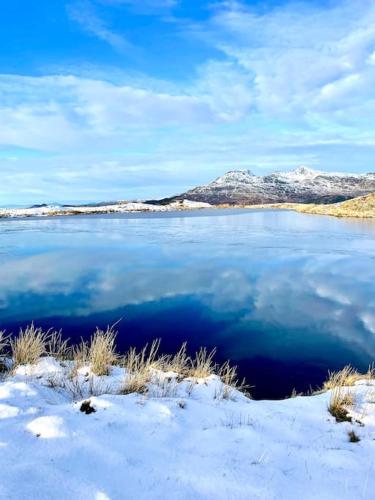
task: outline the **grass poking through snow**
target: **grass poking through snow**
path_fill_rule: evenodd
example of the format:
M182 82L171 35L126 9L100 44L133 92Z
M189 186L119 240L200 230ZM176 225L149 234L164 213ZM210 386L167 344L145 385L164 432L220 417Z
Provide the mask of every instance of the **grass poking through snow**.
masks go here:
M5 331L1 330L0 331L0 373L8 371L7 370L6 358L8 353L10 342L10 336L6 335Z
M160 339L154 341L140 350L133 347L121 358L116 351L116 332L113 326L104 331L97 328L89 342L82 339L79 344L69 346L69 340L64 340L61 331L45 330L32 324L20 330L19 335L13 338L6 337L4 332L0 331L0 360L4 359L10 346L13 370L21 365L35 365L43 356L50 356L69 365L69 372L62 381L57 375L48 380L48 386L64 388L71 392L74 398L81 397L87 390L90 395L101 394L105 391L112 392L110 387L97 386L98 379L94 376L104 377L110 374L111 368L115 365L121 365L125 370L122 386L119 392L123 394L136 393L148 394L151 383L153 388L152 393L157 397L171 397L175 394L178 381L187 380L193 386L200 380L215 375L221 379L222 385L214 397L221 399L229 399L238 391L247 393L245 381L239 382L237 376L237 368L232 366L227 362L220 366L214 362L216 348L210 351L202 347L191 358L187 353L187 343L184 343L175 355L159 355ZM82 367L87 367L87 373L79 372ZM187 392L194 390L188 388ZM102 379L101 384L106 384Z
M50 336L50 332L44 332L41 328L37 328L33 323L23 330L21 329L18 337L11 339L10 343L14 366L15 367L20 365L33 364L37 363L42 356L46 354L47 346Z
M191 363L191 367L189 371L189 376L193 378L205 378L215 373L216 365L213 360L216 353L216 348L208 352L206 348L201 347L199 351L195 354L195 358L193 358Z
M48 355L52 356L56 359L61 360L65 360L69 359L71 351L69 344L69 339L63 339L61 330L59 331L52 331L50 334L46 344L46 351Z
M328 407L330 414L335 418L338 423L347 421L351 423L352 418L349 414L349 409L353 406L354 402L354 397L350 389L341 386L335 387L332 391Z
M123 386L121 392L124 394L128 394L133 392L144 393L147 391L147 384L150 382L152 373L151 372L152 368L161 368L163 359L162 357L160 362L157 358L158 351L160 346L160 339L153 341L149 349L147 344L141 351L137 352L136 348L130 348L124 359L124 366L126 370Z
M249 387L246 383L246 380L239 381L237 374L237 366L230 366L229 360L222 365L218 369L218 374L220 378L224 385L223 386L221 392L218 396L224 399L231 399L236 391L242 392L250 398Z
M111 366L117 363L119 357L116 351L116 347L115 343L116 339L116 333L113 327L108 327L106 331L101 331L98 327L91 340L89 351L89 360L92 372L96 375L101 376L108 375Z
M330 372L327 381L325 381L321 392L332 390L328 407L328 411L335 417L337 422L352 421L352 419L349 414L350 409L354 404L354 396L350 388L360 381L369 380L367 381L374 380L375 376L374 366L370 365L366 374L362 374L360 373L352 367L348 365L341 370L336 372Z
M357 381L366 379L369 380L374 379L375 373L374 366L370 366L366 374L362 374L349 365L340 370L336 372L329 372L328 380L324 382L323 386L323 390L328 390L333 389L337 387L349 386L353 386Z

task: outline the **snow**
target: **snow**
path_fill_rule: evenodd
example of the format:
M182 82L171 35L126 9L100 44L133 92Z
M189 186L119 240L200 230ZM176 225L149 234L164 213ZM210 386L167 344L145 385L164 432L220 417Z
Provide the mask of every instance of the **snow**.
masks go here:
M310 181L314 179L320 175L324 175L324 173L304 166L301 166L296 169L289 172L274 174L289 180L293 182L303 182Z
M166 205L167 209L171 210L186 209L198 209L209 208L213 205L210 205L209 203L193 201L187 199L183 199L183 200L171 202L169 205Z
M222 399L223 384L215 375L206 379L178 381L173 373L156 373L147 395L118 395L118 385L125 375L124 370L116 366L108 377L97 377L90 375L90 367L82 367L79 374L83 396L72 400L72 394L61 382L70 370L69 363L62 364L51 358L45 358L36 366L19 367L15 374L0 381L0 497L6 499L241 499L372 499L375 486L374 462L375 440L375 386L373 381L360 381L351 390L355 393L354 422L337 423L327 410L330 393L278 401L253 401L233 390L230 399ZM80 411L82 401L86 401L91 378L98 385L109 388L108 393L89 397L90 404L96 411L88 415ZM348 437L349 430L354 430L361 440L357 443L350 443Z
M67 437L67 433L64 429L64 422L63 418L56 416L43 416L33 420L27 424L26 428L37 437L46 438L54 438Z
M185 199L180 201L176 201L166 205L161 205L149 204L141 202L120 202L116 204L93 206L76 206L64 207L51 205L31 208L0 209L0 218L27 217L38 217L62 215L84 215L104 213L117 213L140 212L162 212L180 210L189 210L207 208L212 207L208 203L192 201Z
M230 171L215 180L211 184L220 186L221 185L241 183L250 183L256 180L256 176L249 170L238 170L236 171Z
M287 172L277 172L262 176L257 176L246 170L230 171L208 184L196 187L180 196L201 201L207 201L213 204L229 203L244 204L257 204L283 202L324 203L336 201L340 198L346 199L365 195L375 190L375 173L363 174L337 173L314 170L305 166L301 166L294 170Z

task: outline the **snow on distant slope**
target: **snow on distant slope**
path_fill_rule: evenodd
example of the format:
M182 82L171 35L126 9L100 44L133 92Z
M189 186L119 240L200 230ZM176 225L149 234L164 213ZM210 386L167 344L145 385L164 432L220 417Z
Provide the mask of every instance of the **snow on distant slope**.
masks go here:
M149 384L149 395L110 393L124 376L123 369L116 366L108 377L95 377L95 386L108 387L106 394L89 398L90 415L80 411L84 394L73 401L69 390L60 386L59 381L69 369L51 358L44 358L36 367L19 367L16 374L0 381L0 498L12 500L34 499L43 500L71 499L116 500L197 500L201 499L224 500L255 500L374 499L375 483L374 465L375 443L374 382L364 380L351 389L356 396L352 422L337 423L327 410L330 393L279 401L253 401L235 391L229 399L221 399L222 383L216 376L190 381L178 381L171 372L165 375L165 385ZM349 431L354 431L361 441L349 442ZM80 373L82 378L88 377L89 367L82 367Z
M307 167L302 166L292 171L283 173L278 173L279 177L283 177L292 181L299 182L304 182L309 181L316 178L318 176L323 174L324 176L324 173L319 171L314 170Z
M187 198L193 200L207 202L213 204L229 203L234 204L255 204L282 202L320 203L331 203L365 195L375 190L375 173L362 174L329 173L313 170L306 167L300 167L290 172L278 172L262 176L257 176L246 170L228 172L207 185L199 186L174 198L179 199Z
M209 208L211 205L207 203L185 199L172 202L166 205L151 204L139 202L122 202L105 205L101 204L80 206L66 206L44 205L27 208L7 209L0 209L0 218L25 217L34 217L51 216L100 214L113 213L144 212L162 212L180 210L187 210Z

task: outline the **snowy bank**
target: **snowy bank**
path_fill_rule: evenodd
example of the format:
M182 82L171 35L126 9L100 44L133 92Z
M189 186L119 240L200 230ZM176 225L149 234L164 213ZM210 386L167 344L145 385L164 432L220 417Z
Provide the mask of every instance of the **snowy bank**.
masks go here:
M74 215L107 214L112 213L147 212L162 212L210 208L211 204L200 202L196 202L185 199L173 202L166 205L149 204L141 202L119 202L114 204L91 206L68 206L64 207L51 205L28 208L0 209L0 218L31 217Z
M354 386L346 389L354 395L354 403L349 411L352 421L337 423L327 410L332 391L313 396L293 398L281 401L253 401L235 389L229 397L223 397L225 386L218 376L182 379L172 372L166 373L156 370L145 394L118 394L122 382L127 376L126 370L118 366L112 367L107 376L94 376L89 365L80 367L75 378L71 377L71 363L45 356L36 365L20 366L0 382L0 497L8 499L229 499L373 499L375 488L374 460L375 454L375 386L373 380L357 380ZM349 434L352 430L360 442L350 442Z

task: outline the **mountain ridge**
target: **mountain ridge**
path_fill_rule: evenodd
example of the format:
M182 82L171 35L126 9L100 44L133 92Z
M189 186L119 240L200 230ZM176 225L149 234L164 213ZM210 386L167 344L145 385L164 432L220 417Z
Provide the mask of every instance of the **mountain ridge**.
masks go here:
M292 171L286 172L276 172L260 176L254 174L249 170L232 170L227 172L213 181L205 185L198 186L179 195L159 200L160 203L168 203L174 201L186 199L218 205L223 204L237 205L250 204L279 203L316 203L321 204L341 202L353 198L366 195L375 191L375 173L357 174L334 172L324 172L302 166Z

